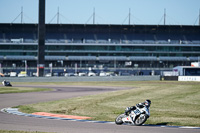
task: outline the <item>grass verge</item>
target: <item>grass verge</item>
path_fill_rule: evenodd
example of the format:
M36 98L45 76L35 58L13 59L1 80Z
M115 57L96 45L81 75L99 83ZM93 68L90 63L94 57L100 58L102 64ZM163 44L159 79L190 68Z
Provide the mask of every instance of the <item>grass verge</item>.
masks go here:
M37 112L45 112L62 114L73 115L88 116L93 118L93 120L114 121L117 115L124 112L124 109L129 106L135 105L137 103L142 102L146 99L151 99L152 103L150 111L151 112L151 116L146 123L147 124L186 126L196 126L200 127L200 82L188 82L154 81L125 81L121 82L83 82L79 84L84 85L107 86L111 86L134 87L130 90L124 90L106 93L97 95L81 97L44 103L34 104L23 106L19 106L20 110L24 112L30 113ZM66 83L69 85L70 83ZM75 83L71 83L73 85Z
M36 88L24 87L0 87L0 94L11 93L19 93L34 92L45 91L49 91L53 89L40 88Z
M42 132L34 131L36 132L24 131L19 131L9 130L11 131L5 130L0 130L0 133L45 133L47 132Z

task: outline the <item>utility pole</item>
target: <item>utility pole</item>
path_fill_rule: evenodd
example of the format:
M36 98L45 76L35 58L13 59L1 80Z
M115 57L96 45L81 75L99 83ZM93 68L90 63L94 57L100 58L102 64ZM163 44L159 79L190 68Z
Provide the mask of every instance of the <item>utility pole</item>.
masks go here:
M95 7L93 10L93 24L95 24Z
M199 27L200 25L200 8L199 10Z
M164 9L164 25L166 25L166 9Z
M59 8L58 6L57 18L57 24L59 24Z
M129 7L129 26L131 23L131 9Z
M21 7L21 23L23 23L23 7Z
M45 59L45 0L39 0L39 13L38 17L39 15L38 30L38 53L37 68L37 76L39 77L43 77L44 75Z

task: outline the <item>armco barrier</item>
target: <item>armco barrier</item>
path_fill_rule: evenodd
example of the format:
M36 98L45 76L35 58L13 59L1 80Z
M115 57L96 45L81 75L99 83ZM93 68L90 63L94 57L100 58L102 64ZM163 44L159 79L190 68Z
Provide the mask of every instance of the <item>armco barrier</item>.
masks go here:
M11 82L76 82L93 81L156 81L160 80L160 76L110 76L106 77L94 76L91 77L85 76L80 77L76 76L77 77L0 77L0 81L7 80Z

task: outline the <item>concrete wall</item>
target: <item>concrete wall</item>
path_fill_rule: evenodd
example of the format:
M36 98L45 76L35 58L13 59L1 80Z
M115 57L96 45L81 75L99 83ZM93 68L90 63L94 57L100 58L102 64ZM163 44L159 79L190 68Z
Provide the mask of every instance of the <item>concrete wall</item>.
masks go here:
M0 81L7 80L11 82L76 82L93 81L151 81L160 80L160 76L117 76L101 77L97 76L91 77L85 76L87 77L0 77Z

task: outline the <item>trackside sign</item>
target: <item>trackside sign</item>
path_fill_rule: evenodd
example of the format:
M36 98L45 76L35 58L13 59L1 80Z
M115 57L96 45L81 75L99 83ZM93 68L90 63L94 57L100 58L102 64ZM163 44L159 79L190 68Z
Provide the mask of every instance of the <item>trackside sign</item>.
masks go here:
M200 81L200 76L178 76L178 81Z

